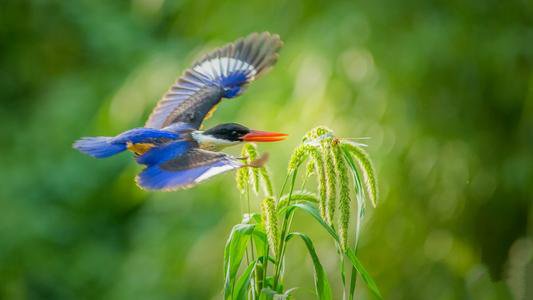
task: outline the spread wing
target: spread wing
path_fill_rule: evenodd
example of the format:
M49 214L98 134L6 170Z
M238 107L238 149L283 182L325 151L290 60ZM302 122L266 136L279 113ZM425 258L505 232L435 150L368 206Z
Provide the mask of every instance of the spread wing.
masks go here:
M210 115L222 98L234 98L243 92L247 84L263 73L276 63L282 42L278 35L273 35L267 32L262 33L254 33L209 53L194 63L192 67L186 70L158 103L146 122L145 127L152 128L162 128L176 122L183 122L191 124L194 128L199 128L204 119Z
M183 152L181 147L184 145L180 143L174 157L170 159L148 166L136 177L136 181L139 187L149 190L163 190L167 191L188 188L216 175L244 166L241 162L226 154L218 152L212 152L190 147L187 151Z

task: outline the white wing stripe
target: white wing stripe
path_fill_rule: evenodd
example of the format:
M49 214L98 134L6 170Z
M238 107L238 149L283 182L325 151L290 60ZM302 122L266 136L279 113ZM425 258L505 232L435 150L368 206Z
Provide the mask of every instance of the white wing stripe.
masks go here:
M227 76L232 73L242 71L249 75L254 76L257 72L253 65L249 64L244 61L233 58L223 57L221 58L215 58L205 61L198 65L193 68L193 70L201 74L210 77L211 80L219 79L216 77ZM228 66L228 69L224 68L224 66Z
M241 167L241 165L237 163L232 161L231 164L221 165L223 166L218 166L210 168L205 172L194 180L195 184L203 181L209 178L222 173L232 170L236 168Z

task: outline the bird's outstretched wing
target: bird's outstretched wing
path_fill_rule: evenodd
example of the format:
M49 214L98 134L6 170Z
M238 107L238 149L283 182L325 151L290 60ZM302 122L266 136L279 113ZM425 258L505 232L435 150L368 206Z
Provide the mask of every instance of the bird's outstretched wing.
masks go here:
M162 128L176 122L183 122L191 124L194 128L199 128L201 124L213 111L222 98L233 98L244 92L245 86L267 70L276 63L279 51L283 43L278 35L263 32L253 34L217 49L209 53L194 63L192 67L186 70L158 103L145 124L147 128Z
M167 149L151 150L152 151L160 151L157 153L153 152L154 156L150 159L145 159L138 162L148 165L136 178L136 181L139 187L149 190L162 190L167 191L188 188L216 175L245 166L244 164L232 157L224 153L207 151L195 147L191 142L184 141L180 141L168 144ZM149 150L145 155L151 155ZM154 157L159 158L154 161ZM139 159L143 159L142 155Z

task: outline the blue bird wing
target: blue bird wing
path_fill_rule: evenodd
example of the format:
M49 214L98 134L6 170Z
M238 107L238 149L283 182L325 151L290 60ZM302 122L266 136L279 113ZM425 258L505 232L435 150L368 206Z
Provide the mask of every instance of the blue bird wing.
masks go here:
M147 128L135 128L124 132L118 135L112 139L112 143L119 144L128 143L134 143L132 144L141 143L151 143L164 142L175 139L179 138L181 136L177 133L163 130Z
M153 165L149 165L136 177L136 181L139 187L149 190L161 190L168 191L187 188L194 186L205 180L222 173L242 167L243 164L230 156L223 153L207 151L196 148L190 148L187 152L177 155L173 158Z
M137 163L149 166L159 164L172 159L179 157L183 155L197 146L197 144L193 141L181 139L164 144L153 148L149 150L145 153L141 155L136 158Z
M192 67L186 70L159 102L151 114L144 127L153 128L162 128L176 122L186 122L198 129L203 121L210 116L222 98L234 98L243 92L246 85L262 74L276 63L282 42L278 35L273 35L267 32L262 33L255 33L210 52L194 63Z

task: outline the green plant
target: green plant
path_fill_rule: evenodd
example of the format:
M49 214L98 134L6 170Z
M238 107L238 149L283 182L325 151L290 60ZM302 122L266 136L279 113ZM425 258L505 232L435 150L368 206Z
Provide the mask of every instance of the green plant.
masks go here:
M312 239L304 233L291 231L291 225L296 211L301 211L312 216L332 238L336 247L339 259L339 271L344 289L343 299L353 299L355 295L356 280L359 276L375 296L381 299L381 295L374 281L357 258L357 251L361 225L365 212L366 199L375 207L377 198L377 186L375 173L368 155L361 146L348 140L335 137L332 131L324 127L317 127L306 134L301 144L294 150L289 162L287 175L278 197L274 197L273 189L268 170L264 167L260 168L241 168L236 175L238 189L246 197L248 210L241 223L234 226L227 241L224 254L225 285L224 290L225 299L287 299L295 289L287 289L284 285L285 268L286 250L289 242L294 239L302 239L313 262L315 279L315 290L319 299L332 299L332 292L327 275L315 250L315 246ZM250 188L258 194L262 185L265 197L261 204L261 214L250 212ZM349 233L351 214L350 207L351 199L356 199L356 213L353 243L349 244ZM254 160L258 155L256 145L248 144L243 147L242 155L248 162ZM304 188L310 176L315 176L317 181L317 193ZM302 179L302 189L294 190L300 169L307 162ZM351 268L350 280L346 281L345 261ZM350 181L350 173L353 180L353 190ZM334 222L337 211L338 219Z

